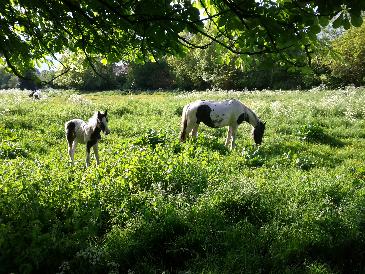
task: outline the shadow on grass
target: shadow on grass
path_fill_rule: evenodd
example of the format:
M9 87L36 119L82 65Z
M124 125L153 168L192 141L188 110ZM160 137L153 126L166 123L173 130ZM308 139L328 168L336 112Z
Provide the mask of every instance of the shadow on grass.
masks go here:
M282 142L284 143L266 144L259 147L255 146L247 146L242 149L241 155L238 159L241 165L252 167L269 166L292 166L307 171L313 168L324 167L333 167L344 161L332 154L328 154L327 150L323 151L311 151L303 144L299 142L288 143Z
M328 145L332 147L344 147L345 143L341 140L340 139L330 135L326 133L323 127L319 125L315 124L307 124L300 127L300 128L297 133L297 135L301 141L305 141L311 143L321 144Z
M206 148L212 151L216 151L217 152L221 155L225 155L229 154L230 150L226 147L220 138L216 138L204 136L200 136L196 139L198 140L192 140L193 143L194 141L194 146L195 148L199 146L205 147Z

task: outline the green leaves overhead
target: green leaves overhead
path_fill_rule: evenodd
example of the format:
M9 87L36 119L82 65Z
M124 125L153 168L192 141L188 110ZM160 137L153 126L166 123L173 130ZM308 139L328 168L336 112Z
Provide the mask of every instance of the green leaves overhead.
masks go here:
M184 51L184 47L206 48L208 44L214 42L231 51L238 54L253 55L267 53L280 53L293 61L304 62L315 42L317 33L332 20L334 27L342 26L346 29L362 24L361 10L365 10L365 1L297 1L283 0L279 1L231 0L197 0L193 1L181 0L67 0L63 1L53 0L46 1L12 0L2 0L0 4L0 57L16 74L21 75L34 66L34 61L69 50L73 52L82 51L86 56L104 58L109 62L136 59L154 59L167 54L178 54ZM199 34L206 38L202 41L194 41L193 34Z

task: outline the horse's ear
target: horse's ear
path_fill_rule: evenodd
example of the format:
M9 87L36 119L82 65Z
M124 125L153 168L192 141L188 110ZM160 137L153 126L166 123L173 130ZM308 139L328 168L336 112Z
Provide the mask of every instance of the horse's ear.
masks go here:
M104 115L107 116L107 110L105 110Z

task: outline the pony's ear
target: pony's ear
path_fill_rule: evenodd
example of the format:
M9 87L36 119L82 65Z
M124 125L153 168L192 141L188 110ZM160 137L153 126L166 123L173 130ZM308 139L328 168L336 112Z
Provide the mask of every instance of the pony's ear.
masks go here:
M97 113L98 120L99 119L100 119L102 115L101 114L99 110Z
M105 110L104 115L107 116L107 110Z

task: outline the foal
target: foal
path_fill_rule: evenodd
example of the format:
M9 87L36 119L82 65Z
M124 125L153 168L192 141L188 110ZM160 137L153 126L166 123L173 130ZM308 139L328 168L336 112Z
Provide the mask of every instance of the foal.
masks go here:
M68 152L70 159L73 165L74 159L74 155L76 147L78 142L86 145L86 166L88 167L90 164L90 151L91 147L93 148L97 164L99 164L98 146L98 142L101 138L101 131L103 131L105 135L109 134L107 111L102 114L99 110L89 119L87 123L80 119L73 119L65 123L66 138L68 142Z
M196 138L199 125L201 121L206 125L213 128L218 128L228 126L228 131L225 143L227 147L230 145L231 150L235 145L235 140L238 126L244 121L250 123L253 127L253 137L256 144L261 145L265 127L265 123L262 122L253 111L244 105L239 101L235 99L223 101L211 101L199 100L186 105L183 109L181 126L180 141L184 142L191 131L194 138Z

